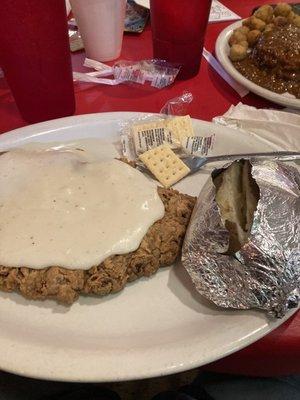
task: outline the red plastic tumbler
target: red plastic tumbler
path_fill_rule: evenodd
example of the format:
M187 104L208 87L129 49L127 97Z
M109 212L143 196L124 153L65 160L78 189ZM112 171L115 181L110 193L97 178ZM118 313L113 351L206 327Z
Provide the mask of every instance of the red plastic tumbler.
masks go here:
M29 122L35 122L72 115L75 109L75 104L73 83L65 4L65 0L0 0L0 65L4 72L5 77L10 87L20 112L25 120Z
M150 0L151 19L151 23L153 39L153 50L154 58L166 60L173 63L181 65L181 69L178 76L179 79L187 79L196 75L199 71L206 29L208 21L211 4L211 0Z

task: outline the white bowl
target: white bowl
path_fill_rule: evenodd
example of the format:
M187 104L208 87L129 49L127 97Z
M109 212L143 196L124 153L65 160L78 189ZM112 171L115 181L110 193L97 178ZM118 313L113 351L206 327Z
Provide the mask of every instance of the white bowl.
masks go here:
M232 24L223 30L219 35L215 47L216 55L219 61L228 74L229 74L238 82L244 86L252 92L268 100L286 107L297 109L300 109L300 100L291 95L287 94L279 94L266 89L254 83L242 75L234 66L229 58L229 47L228 40L234 30L242 25L242 21L239 21Z

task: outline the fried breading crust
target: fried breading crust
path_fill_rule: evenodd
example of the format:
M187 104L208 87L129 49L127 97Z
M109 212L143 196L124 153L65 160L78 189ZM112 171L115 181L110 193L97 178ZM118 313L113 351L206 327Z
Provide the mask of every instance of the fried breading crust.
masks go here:
M0 266L0 290L8 292L16 291L21 293L25 298L39 300L51 298L65 304L72 304L80 294L106 295L120 291L127 283L143 276L149 277L161 267L171 265L179 255L182 243L195 201L193 197L181 194L171 189L158 188L158 192L165 207L165 214L163 218L152 225L143 239L138 249L128 254L111 256L99 265L86 270L71 270L54 266L40 270L32 269L26 267L14 268Z

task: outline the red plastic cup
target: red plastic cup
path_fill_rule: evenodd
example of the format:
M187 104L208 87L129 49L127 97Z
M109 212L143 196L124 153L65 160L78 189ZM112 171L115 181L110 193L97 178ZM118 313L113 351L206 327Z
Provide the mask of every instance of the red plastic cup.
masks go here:
M0 65L4 71L5 77L10 87L22 117L29 122L37 122L72 115L75 109L75 103L69 43L65 5L65 0L0 0Z
M153 39L153 52L154 58L162 59L182 66L178 76L179 79L187 79L196 75L199 71L206 29L208 21L211 4L211 0L150 0L151 19L151 23Z

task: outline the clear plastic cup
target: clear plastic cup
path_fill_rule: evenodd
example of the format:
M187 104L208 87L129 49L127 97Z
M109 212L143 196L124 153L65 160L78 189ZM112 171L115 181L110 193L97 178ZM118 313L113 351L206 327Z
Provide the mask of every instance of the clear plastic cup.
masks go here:
M70 0L72 10L82 37L87 57L99 61L110 61L120 57L124 29L124 25L126 4L126 0Z

